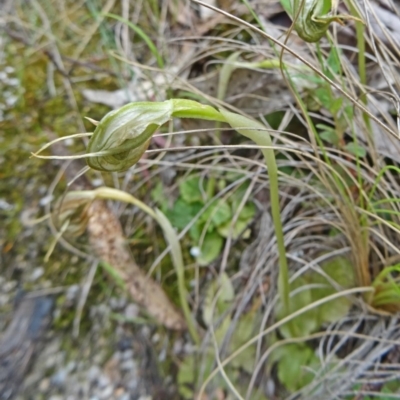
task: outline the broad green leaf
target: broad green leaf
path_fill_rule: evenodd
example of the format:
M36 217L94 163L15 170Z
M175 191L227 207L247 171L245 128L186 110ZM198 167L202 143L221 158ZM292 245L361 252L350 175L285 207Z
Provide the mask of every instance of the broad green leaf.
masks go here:
M234 298L234 290L231 281L225 272L217 280L212 281L207 290L204 302L203 309L203 320L208 326L221 315L227 310L231 303ZM213 310L213 306L215 298L218 294L218 297L214 308Z
M257 323L260 323L257 320L254 312L250 312L240 317L240 319L235 329L231 342L231 349L234 350L239 348L249 340L253 337L254 329ZM250 374L254 371L254 364L256 357L256 347L252 345L242 352L232 360L231 365L237 368L241 368Z
M185 202L182 198L178 198L174 205L172 209L167 211L166 214L167 217L170 221L173 226L179 229L185 228L202 208L202 204L198 202L189 204L190 203Z
M247 239L250 235L250 233L251 233L249 229L245 231L246 226L247 227L248 223L249 222L245 221L238 219L240 220L237 220L233 227L232 232L231 231L231 223L230 221L218 227L217 231L222 237L227 238L231 234L233 239L237 239L241 233L243 239Z
M365 147L362 146L357 143L353 142L349 142L351 143L346 144L345 149L350 153L357 157L363 158L367 155Z
M348 288L354 286L355 282L354 267L352 263L348 258L339 256L332 259L328 261L323 264L322 268L326 274L344 288Z
M231 281L226 272L222 273L219 280L218 279L219 284L220 292L218 299L218 304L222 304L223 305L232 301L233 301L234 297L234 289ZM222 308L221 311L225 311L225 307Z
M205 236L204 240L200 249L201 254L197 258L197 262L202 266L207 266L219 256L221 252L223 243L223 239L218 233L213 231L214 232L208 232Z
M354 268L350 261L344 257L337 257L325 263L322 267L323 271L334 281L340 286L345 289L354 285ZM319 325L324 323L337 321L347 315L351 306L350 300L345 297L341 297L321 305L317 308ZM310 283L323 285L326 287L320 288L315 288L311 289L312 301L316 301L335 293L337 291L325 277L316 272L309 273L309 279Z
M256 212L256 208L253 202L247 202L242 209L240 213L238 218L243 221L247 223L249 223L254 217Z
M347 105L349 106L344 107L344 111L348 119L351 120L354 116L354 109L352 105Z
M322 105L328 110L330 110L331 104L331 96L328 88L324 87L319 87L321 88L317 88L314 92L316 96Z
M200 202L204 202L203 194L201 188L201 182L199 176L193 176L195 177L190 177L179 184L179 188L181 196L184 201L188 203Z
M177 379L179 393L186 399L194 399L195 397L193 389L196 387L196 381L199 377L200 372L202 373L202 377L208 377L212 371L215 360L214 350L210 347L203 352L201 357L195 354L190 354L186 356L181 364L180 363Z
M184 358L182 363L180 364L179 369L177 376L177 380L178 388L180 395L185 399L193 399L194 397L193 389L192 389L195 379L195 355L189 355Z
M166 213L167 212L168 202L163 189L163 184L159 181L151 191L150 194L151 198L164 213Z
M204 227L205 224L202 222L198 220L197 220L195 224L191 226L190 230L189 231L190 237L196 242L200 240Z
M332 114L337 114L340 110L342 108L343 102L343 98L341 97L339 97L335 99L331 102L330 110Z
M285 338L305 336L317 330L319 326L317 310L313 309L296 318L280 327L279 329L281 333ZM290 290L291 294L296 290L296 293L290 297L289 308L289 313L293 313L298 310L312 303L312 297L310 289L304 287L309 283L302 277L300 277L290 284ZM279 320L286 316L281 302L277 306L276 317Z
M219 345L221 345L231 324L231 316L229 315L228 314L218 326L215 330L215 337L218 344Z
M319 364L318 359L315 355L312 349L307 346L295 344L287 344L278 349L279 350L278 373L278 378L285 386L289 390L293 392L305 386L311 382L314 376L306 367L314 366Z
M205 221L211 220L211 227L217 227L226 222L232 219L232 214L231 209L227 203L223 200L220 200L213 205L208 208L201 217L201 221L207 222Z
M332 71L333 72L337 74L341 71L341 65L339 53L340 50L336 47L332 47L329 53L327 60L326 60L328 65Z
M256 212L256 207L252 201L247 201L243 207L239 215L239 219L243 221L249 222L253 219ZM232 213L234 214L239 207L241 203L247 189L247 185L243 185L231 196L230 203L231 201Z
M325 141L333 145L338 145L339 141L339 138L335 131L331 130L327 131L322 131L320 134L320 138Z

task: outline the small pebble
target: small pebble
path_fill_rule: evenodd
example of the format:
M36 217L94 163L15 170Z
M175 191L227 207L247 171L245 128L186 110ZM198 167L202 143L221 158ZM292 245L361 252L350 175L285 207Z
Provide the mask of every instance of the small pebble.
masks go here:
M99 397L101 400L105 400L107 399L112 395L113 391L113 386L110 385L103 389L101 393L100 392Z
M77 363L75 361L71 361L67 364L66 369L68 373L69 373L73 372L76 368L77 367Z
M6 211L11 211L14 207L13 205L9 203L5 200L4 199L0 199L0 209Z
M43 276L44 272L44 268L42 267L36 267L32 272L29 278L30 281L33 282L39 279L39 278Z
M40 382L39 386L39 390L42 392L46 392L49 389L50 385L50 380L49 378L45 378Z
M108 377L103 374L99 374L101 375L98 378L98 387L102 389L105 388L110 385L110 381Z
M73 302L76 298L80 290L80 286L76 284L74 285L72 285L67 289L66 294L66 301L69 302Z
M132 303L131 303L126 306L124 314L125 318L130 319L134 319L138 317L140 312L139 308L136 304Z
M64 141L64 145L68 147L73 145L74 143L74 139L72 138L66 138Z
M101 373L100 368L96 365L92 365L88 371L87 374L87 379L91 382L95 382L99 377Z
M56 387L58 388L62 388L65 384L67 379L68 373L66 369L62 369L58 371L51 377L51 384Z
M102 186L103 184L103 180L99 178L95 178L97 179L93 179L91 182L94 187Z
M129 360L127 359L132 359L134 354L133 350L132 349L128 349L124 351L123 351L120 358L121 358L122 361Z
M10 299L10 296L5 294L0 294L0 307L2 307L9 303Z
M12 291L16 288L17 284L17 281L7 281L3 286L3 291L7 293Z
M120 387L119 386L116 390L115 388L114 395L115 397L119 398L124 395L125 393L125 392L124 388ZM121 399L117 399L119 400Z
M131 359L123 361L120 365L120 367L122 371L130 371L136 368L136 364L134 360L132 359Z
M112 297L109 301L110 308L114 311L116 311L120 310L125 307L126 303L126 299L122 298L118 298Z
M47 196L46 196L40 199L39 204L43 207L47 205L53 200L54 196L53 195L49 195Z

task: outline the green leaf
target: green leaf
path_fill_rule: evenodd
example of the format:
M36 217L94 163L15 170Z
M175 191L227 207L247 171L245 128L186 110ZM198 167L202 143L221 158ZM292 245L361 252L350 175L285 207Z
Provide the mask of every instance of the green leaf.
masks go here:
M332 47L328 56L327 60L326 60L329 67L332 71L334 73L338 74L341 70L341 66L339 49L336 47ZM331 7L329 7L328 12L330 8Z
M312 349L307 346L295 344L287 344L277 349L279 359L278 364L278 377L281 383L283 383L287 389L293 392L305 386L311 382L314 376L314 374L306 368L316 364L318 366L319 362Z
M332 114L337 114L342 107L343 103L343 98L341 97L334 99L331 104L330 109L330 110Z
M214 348L208 347L202 353L200 358L198 354L190 354L185 357L179 368L177 379L178 386L180 394L186 399L195 399L194 390L195 386L201 370L203 378L209 376L212 371L215 360Z
M218 319L229 307L231 303L234 298L234 289L232 285L231 281L226 273L221 273L220 279L212 281L207 290L204 302L203 309L203 321L209 326L212 324L214 319ZM218 297L214 308L213 310L213 306L215 298L218 294Z
M184 201L188 203L200 202L204 202L203 194L201 188L201 182L199 176L193 176L195 177L190 177L179 184L179 188L181 196Z
M241 317L235 329L231 342L231 349L234 350L239 348L249 340L253 337L254 328L259 321L255 318L254 312L249 312ZM231 366L242 369L251 374L254 370L254 365L256 358L256 346L253 345L248 347L242 352L237 355L231 362Z
M230 221L218 227L217 231L222 237L227 238L231 234L233 239L237 239L242 233L242 239L247 239L250 235L250 230L245 231L246 226L247 228L248 223L247 221L239 220L234 224L233 229L231 233L231 223Z
M328 261L322 266L323 271L334 281L340 286L345 289L353 286L355 282L354 269L350 261L344 257L337 257ZM329 322L336 322L348 314L351 304L350 300L345 297L341 297L321 305L317 308L319 325ZM326 278L317 272L313 272L309 276L310 283L323 285L326 287L311 289L312 301L316 301L335 293L337 291Z
M202 266L206 266L216 259L220 255L222 248L223 242L222 238L217 232L213 231L206 234L200 250L200 254L197 258L197 262Z
M247 223L249 223L254 217L256 212L256 208L253 202L247 202L243 207L238 217L239 219Z
M163 189L163 185L160 181L156 183L155 187L151 190L150 194L151 198L165 214L166 210L167 212L168 203Z
M192 239L192 240L196 242L200 240L204 227L205 224L202 222L198 220L197 220L195 224L192 225L189 231L190 236Z
M290 322L282 325L279 329L283 337L288 338L305 336L317 330L319 324L317 310L313 309L295 318ZM302 277L300 277L290 284L290 293L297 292L293 295L291 295L289 303L289 314L293 313L312 303L312 297L310 289L304 287L309 283ZM282 302L279 302L277 306L276 315L278 320L279 320L286 316L284 310Z
M215 330L215 334L216 342L219 344L217 345L221 345L231 324L231 316L229 315L228 314L218 326Z
M167 211L166 214L167 217L170 221L173 226L179 229L185 228L202 208L202 204L198 202L196 203L189 204L182 199L183 198L178 198L174 205L172 209Z
M217 227L222 224L232 219L232 214L231 209L227 203L223 200L220 200L213 205L208 208L201 217L201 221L205 222L211 220L211 227Z
M366 155L366 149L355 142L351 142L347 144L346 143L345 149L350 153L357 157L364 158Z
M233 301L234 297L234 289L231 281L227 274L225 272L221 274L219 281L220 293L218 299L218 304L225 304ZM220 311L225 311L225 307L222 307L224 308Z
M231 196L230 200L231 204L232 211L233 215L239 207L246 192L249 184L244 184ZM239 215L239 219L248 223L253 219L256 212L256 207L252 201L247 201L243 207Z
M338 145L339 141L338 135L337 135L335 131L331 130L327 131L322 131L320 134L320 138L325 141L333 145Z
M331 102L331 96L329 91L330 90L325 87L319 87L321 88L317 88L314 92L316 96L322 105L328 110L330 110Z

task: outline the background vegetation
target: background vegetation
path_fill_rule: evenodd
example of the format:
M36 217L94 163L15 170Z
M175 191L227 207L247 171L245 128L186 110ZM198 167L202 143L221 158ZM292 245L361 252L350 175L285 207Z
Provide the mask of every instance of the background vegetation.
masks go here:
M119 399L150 395L155 398L218 399L400 399L398 312L400 308L399 197L399 5L393 1L376 0L332 2L270 1L208 1L209 8L197 1L34 0L6 2L1 11L1 134L0 228L2 274L0 304L4 312L3 329L12 317L13 299L17 292L57 293L52 327L48 333L62 357L48 367L39 356L20 391L39 399L67 395ZM145 142L117 142L113 135L102 153L88 160L90 167L118 160L113 172L83 169L82 160L68 161L98 150L95 141L109 125L103 117L112 109L143 101L130 124L132 130L143 117ZM124 245L133 255L136 269L124 269L95 246L91 225L93 198L106 200L107 210L122 224ZM124 370L121 340L133 334L135 371L140 382L144 358L156 376L145 388L128 386L133 377ZM86 374L94 365L109 380L103 389L98 382L76 394L77 383L90 381ZM165 119L147 111L171 99L195 100L181 104ZM151 290L134 290L143 275L154 284ZM128 165L126 159L133 145L141 153ZM78 190L71 181L83 172L86 180ZM53 384L61 370L65 373L63 385ZM110 231L111 222L103 229L118 238L122 230ZM151 357L140 352L142 348L151 348ZM113 152L122 143L129 147ZM95 131L89 135L70 136Z

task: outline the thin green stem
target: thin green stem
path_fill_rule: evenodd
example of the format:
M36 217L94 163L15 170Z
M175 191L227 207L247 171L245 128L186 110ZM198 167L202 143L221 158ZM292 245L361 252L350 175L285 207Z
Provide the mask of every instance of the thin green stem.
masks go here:
M227 122L242 135L249 138L259 145L265 147L262 151L267 166L270 183L270 190L271 212L273 220L277 242L279 258L279 277L278 288L283 304L286 316L289 314L289 299L290 295L288 266L284 241L284 237L280 209L278 175L278 170L277 166L271 138L263 125L246 117L223 110L220 110L221 114L225 117Z
M357 8L354 4L352 0L349 0L348 3L352 15L356 17L355 23L356 31L357 42L358 52L358 65L360 81L363 87L363 93L360 98L364 105L367 106L368 102L366 94L364 91L364 88L367 83L366 63L365 52L365 40L364 36L365 30L365 25L361 20L361 16ZM366 125L371 139L373 138L372 131L371 121L367 112L362 112L363 118Z

